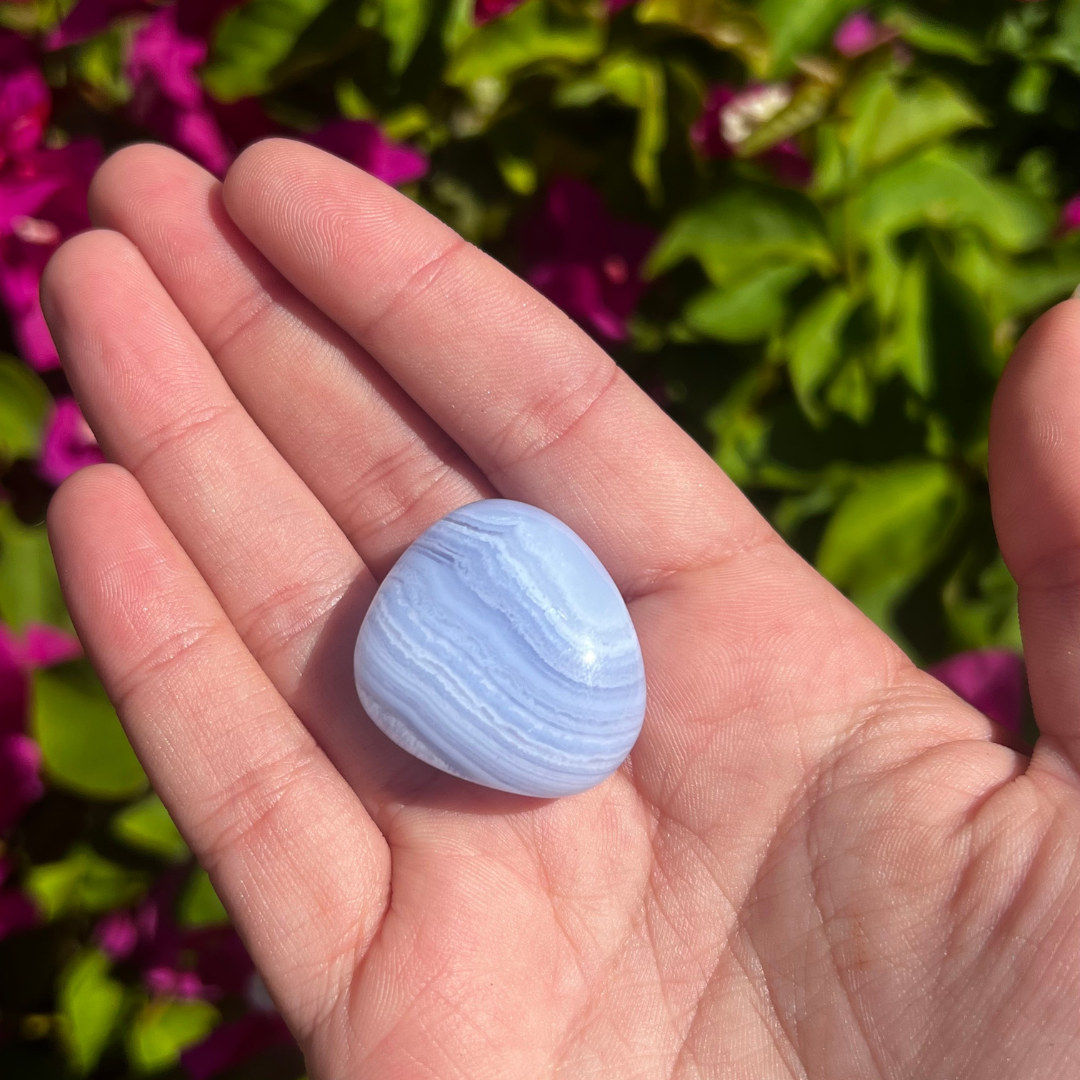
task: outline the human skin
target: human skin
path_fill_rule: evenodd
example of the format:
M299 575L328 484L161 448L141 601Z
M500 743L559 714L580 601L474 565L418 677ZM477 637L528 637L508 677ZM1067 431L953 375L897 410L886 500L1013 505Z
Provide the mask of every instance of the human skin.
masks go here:
M526 285L401 195L341 161L305 145L272 139L244 151L222 184L164 147L129 147L104 164L90 192L96 229L66 242L46 269L42 301L73 387L112 464L86 467L63 484L50 507L49 529L71 615L154 785L209 874L306 1056L312 1080L697 1077L946 1080L1071 1077L1080 1067L1080 300L1057 306L1022 341L1001 382L991 426L991 487L1001 548L1018 583L1031 691L1042 735L1032 755L922 671L782 541L710 459L579 328ZM496 494L534 504L562 518L598 553L625 595L642 644L650 696L643 733L624 768L595 790L547 802L476 788L410 759L362 717L351 680L350 647L379 579L423 528L462 503Z

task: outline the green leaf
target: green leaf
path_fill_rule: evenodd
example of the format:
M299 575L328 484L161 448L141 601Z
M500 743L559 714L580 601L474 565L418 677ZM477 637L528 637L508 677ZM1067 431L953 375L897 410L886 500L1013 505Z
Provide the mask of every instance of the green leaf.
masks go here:
M865 357L855 354L844 361L829 386L825 395L828 405L837 412L845 414L856 423L862 425L868 421L873 411L874 399L874 387L867 368Z
M58 1011L61 1021L60 1029L66 1057L75 1072L84 1075L92 1072L117 1029L123 1010L126 995L124 985L109 976L111 964L107 956L97 949L87 947L60 974L57 996Z
M380 0L380 30L390 43L390 69L396 74L401 74L409 64L421 42L432 17L432 5L430 0Z
M825 236L823 223L815 207L804 197L796 193L763 187L743 187L724 192L678 216L661 238L648 260L647 274L655 276L675 266L686 258L696 258L715 285L724 286L745 280L750 273L778 264L815 268L826 274L834 268L835 258Z
M289 54L303 32L328 5L331 0L249 0L245 4L228 12L220 21L212 44L210 58L202 73L202 80L208 91L219 100L229 102L261 94L272 88L272 72Z
M1042 54L1045 59L1055 61L1067 67L1075 73L1080 75L1080 0L1064 0L1058 9L1057 33L1044 47ZM1029 9L1025 9L1014 17L1018 23L1023 15L1033 16L1037 10L1034 5ZM1015 31L1022 41L1023 30L1019 29ZM1038 9L1046 10L1043 5L1038 5Z
M1017 605L1018 595L1017 586L999 553L995 560L979 573L973 590L965 589L966 565L962 562L943 589L943 599L946 616L957 649L1010 648L1020 652L1022 647Z
M35 458L40 443L44 421L50 405L50 395L44 384L26 364L10 356L0 353L0 460L7 462L20 457Z
M87 845L77 845L61 861L32 867L25 878L25 888L47 919L52 920L71 914L96 913L127 905L138 899L148 887L149 876L141 872L128 869L102 857Z
M200 867L196 867L185 886L178 903L177 914L178 923L183 927L194 928L227 924L231 920L215 891L207 873Z
M945 463L924 460L896 463L866 474L843 500L828 523L817 553L817 569L835 585L847 592L866 614L888 629L892 606L930 567L951 539L963 511L964 491L961 481Z
M659 171L659 156L667 137L666 90L663 68L659 63L630 55L622 54L607 59L600 65L597 80L622 102L640 111L631 163L634 174L648 193L652 202L657 205L662 199Z
M759 368L751 371L736 383L726 396L706 416L706 425L715 437L713 457L726 474L737 484L746 485L753 482L767 453L771 425L755 407L762 390L762 384L768 374Z
M1080 248L1063 249L1059 248L1049 254L1041 253L1030 258L1012 260L1001 274L1000 285L1006 309L1008 314L1025 316L1041 312L1055 302L1067 298L1080 284Z
M111 825L112 835L130 847L156 855L170 861L181 861L191 855L187 845L158 796L153 794L126 807L113 818Z
M938 78L927 78L910 87L900 88L892 77L880 75L872 79L858 98L849 143L853 164L859 170L875 169L928 144L940 141L957 132L986 124L982 115L959 91Z
M1013 109L1024 114L1037 115L1045 111L1053 78L1053 71L1045 64L1029 63L1021 69L1009 90L1008 100Z
M1016 184L979 174L955 151L937 148L905 161L876 176L852 202L851 219L863 237L879 240L925 224L944 228L977 227L1004 250L1017 252L1031 250L1045 239L1054 223L1053 208Z
M878 373L882 380L894 372L901 373L913 389L926 398L932 390L933 371L929 327L928 265L925 256L921 253L907 263L900 276L895 324L880 353Z
M27 526L18 519L9 504L0 503L0 618L15 630L21 630L30 622L43 622L66 629L71 628L44 525Z
M158 999L146 1004L135 1017L128 1032L127 1045L129 1061L136 1072L144 1074L157 1072L173 1067L178 1063L183 1050L202 1041L220 1022L221 1016L217 1009L208 1003L200 1000L185 1001Z
M147 780L104 690L89 664L82 660L33 672L32 730L41 747L45 771L57 785L87 796L106 799L126 799L145 790Z
M806 267L781 266L766 269L743 284L737 284L727 289L711 289L694 298L686 307L683 318L687 326L696 333L734 343L744 343L763 339L783 325L785 310L785 301L788 291L807 275Z
M658 23L678 26L705 39L718 48L732 52L741 57L753 73L760 76L765 74L769 64L769 41L764 28L754 14L729 0L643 0L635 6L635 19L644 24Z
M125 73L125 62L130 35L123 26L114 26L78 45L72 50L71 63L74 74L95 90L101 101L96 103L100 109L105 104L112 108L125 104L132 98L133 89Z
M841 345L844 328L855 306L855 298L845 287L837 285L827 290L802 312L792 328L787 345L789 371L796 396L804 412L810 419L819 422L825 417L816 397L817 391L824 385L841 360Z
M603 50L605 42L605 28L595 20L568 14L546 0L528 0L525 4L503 17L489 22L466 37L451 59L444 80L453 86L464 86L480 79L504 79L529 65L542 61L555 60L584 63L596 58Z
M972 64L985 64L989 59L985 50L978 38L952 24L935 20L909 9L900 8L889 12L883 19L884 24L897 31L904 40L915 48L928 53L955 57Z
M862 5L862 0L763 0L757 10L760 19L770 35L772 44L772 74L782 76L790 74L794 67L794 59L807 54L823 45L845 15Z

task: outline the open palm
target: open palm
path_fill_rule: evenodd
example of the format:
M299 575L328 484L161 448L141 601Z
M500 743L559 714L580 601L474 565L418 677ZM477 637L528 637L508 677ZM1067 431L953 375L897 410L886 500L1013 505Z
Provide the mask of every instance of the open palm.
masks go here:
M70 240L52 260L43 285L45 309L75 390L111 461L70 478L50 508L50 529L73 618L154 784L211 876L318 1078L910 1078L914 1080L1063 1077L1080 1070L1080 494L1080 301L1061 305L1026 339L999 392L992 450L995 509L1002 546L1019 583L1033 697L1044 736L1031 759L1003 744L1004 734L926 675L784 544L709 459L578 328L531 289L399 194L339 160L300 144L270 140L244 152L222 186L184 158L157 146L126 149L103 166L90 195L98 230ZM352 684L350 648L379 579L423 528L463 503L497 494L535 504L566 520L600 556L627 598L644 652L650 698L643 734L625 767L596 790L546 802L480 789L409 759L363 717Z

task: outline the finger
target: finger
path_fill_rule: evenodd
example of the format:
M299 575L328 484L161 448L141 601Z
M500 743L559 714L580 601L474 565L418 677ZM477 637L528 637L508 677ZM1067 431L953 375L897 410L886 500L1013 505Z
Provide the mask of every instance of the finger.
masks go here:
M42 287L43 303L69 378L108 457L130 470L205 579L252 654L356 789L372 799L373 776L385 779L399 768L414 769L411 760L364 722L351 677L350 650L375 584L346 537L244 411L200 342L131 243L119 234L100 230L75 237L59 250L47 268Z
M389 857L383 838L354 795L247 651L219 604L130 473L111 465L85 469L62 484L49 509L49 533L72 618L151 780L224 901L293 1030L304 1033L351 978L357 955L372 938L388 900Z
M594 547L626 594L643 592L674 570L706 564L771 534L760 517L700 449L636 387L586 334L512 273L472 247L402 195L339 159L298 143L271 139L246 150L230 170L223 191L230 217L290 281L367 349L444 430L470 455L502 494L544 507L570 524Z
M162 146L142 145L119 151L100 168L90 191L90 205L97 223L125 234L133 242L216 361L238 399L338 523L369 567L380 577L420 531L456 507L494 493L486 480L455 444L353 340L286 282L239 232L221 206L219 181L188 159Z
M1058 748L1076 768L1080 766L1080 521L1080 300L1069 300L1050 311L1025 335L1005 370L996 394L990 426L990 485L995 526L1003 556L1019 587L1019 603L1029 687L1039 729L1050 741L1039 749Z

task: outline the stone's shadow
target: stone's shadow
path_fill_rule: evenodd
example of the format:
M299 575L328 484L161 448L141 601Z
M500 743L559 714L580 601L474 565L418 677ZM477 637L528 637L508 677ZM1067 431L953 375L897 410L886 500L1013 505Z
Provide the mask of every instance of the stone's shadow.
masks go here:
M352 656L357 634L376 587L374 579L365 572L355 581L330 614L305 667L295 699L295 709L324 751L357 793L378 825L384 811L413 807L482 815L509 815L531 812L553 801L492 790L446 774L411 756L384 735L364 713L353 682Z

